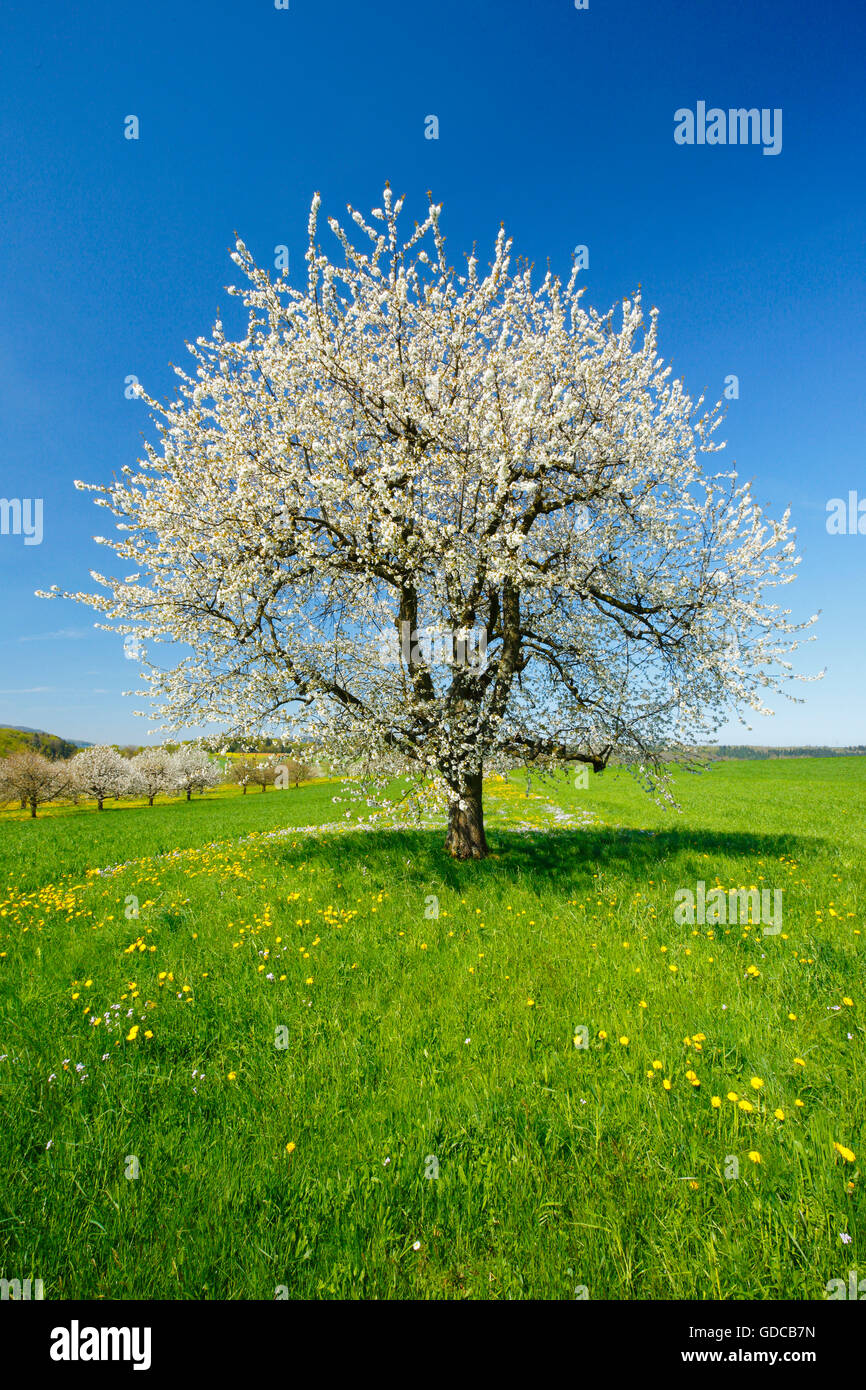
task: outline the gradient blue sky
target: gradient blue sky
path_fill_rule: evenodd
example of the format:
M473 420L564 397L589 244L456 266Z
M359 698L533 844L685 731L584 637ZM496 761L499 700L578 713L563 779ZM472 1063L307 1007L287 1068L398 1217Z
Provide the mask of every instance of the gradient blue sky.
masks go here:
M118 636L93 631L91 609L34 597L36 588L88 589L89 571L109 558L91 539L110 520L72 480L104 481L139 455L142 432L153 434L146 406L123 395L131 372L157 397L174 390L169 361L185 363L184 342L210 330L218 305L232 324L225 286L238 278L227 252L236 229L261 263L272 264L276 244L289 246L293 280L302 278L309 198L320 189L324 214L377 205L386 178L418 217L432 188L455 257L476 239L484 257L502 219L520 252L567 275L573 246L589 246L586 301L605 309L638 286L660 311L661 349L692 393L718 399L731 372L741 383L724 425L727 453L773 511L792 505L804 559L798 581L784 593L798 615L824 610L800 669L828 671L823 683L800 687L805 706L778 700L776 718L726 728L722 740L763 743L866 743L863 614L866 536L828 536L826 501L866 487L863 372L866 363L864 9L858 4L731 0L595 0L582 12L569 0L421 4L294 0L284 12L267 0L178 0L140 5L5 2L0 19L0 165L3 209L0 255L0 496L44 498L44 541L25 547L22 536L0 535L0 719L86 740L144 741L148 727L120 692L138 682ZM674 143L674 111L703 100L710 106L783 109L783 148L774 158L757 147L682 147ZM140 140L124 140L124 117L139 116ZM439 141L424 139L425 116L439 117Z

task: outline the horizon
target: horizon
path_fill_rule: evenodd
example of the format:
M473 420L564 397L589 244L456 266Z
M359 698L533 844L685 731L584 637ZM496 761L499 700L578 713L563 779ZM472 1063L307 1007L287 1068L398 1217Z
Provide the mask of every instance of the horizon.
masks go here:
M713 750L717 748L752 749L761 749L810 752L828 749L847 751L862 749L866 753L866 744L824 743L820 744L772 743L737 743L719 739L714 742L691 745L690 751ZM90 746L98 744L101 740L83 740L46 729L12 724L1 724L0 730L39 734L57 738L66 743ZM149 744L133 739L113 739L104 741L111 746L145 748ZM300 743L305 741L299 738L289 739L275 733L250 735L252 740L270 738L276 742ZM197 735L173 737L169 735L163 741L163 745L197 741ZM234 736L231 741L238 741L239 736ZM157 747L162 745L154 744L149 746Z

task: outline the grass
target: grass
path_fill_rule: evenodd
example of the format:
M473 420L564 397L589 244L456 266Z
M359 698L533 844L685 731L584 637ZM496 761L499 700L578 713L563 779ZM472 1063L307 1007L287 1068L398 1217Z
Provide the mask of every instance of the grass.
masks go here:
M863 965L866 760L853 758L722 764L679 785L683 816L657 810L624 774L607 772L588 786L497 783L488 788L490 860L461 866L443 855L441 828L309 833L293 828L336 821L333 784L94 813L85 809L0 826L0 1080L3 1094L0 1270L7 1278L43 1278L47 1298L365 1298L824 1299L826 1283L857 1267L865 1231L860 1157L864 1135ZM783 931L764 936L762 927L676 925L673 893L697 883L784 889Z
M103 812L97 812L95 802L84 802L78 807L54 803L41 808L35 821L19 810L0 812L0 886L35 887L62 875L83 875L87 869L185 848L201 847L212 840L229 838L286 825L334 821L339 810L333 803L335 784L322 782L304 788L243 794L236 787L222 786L202 797L159 798L151 808L144 800L105 804Z

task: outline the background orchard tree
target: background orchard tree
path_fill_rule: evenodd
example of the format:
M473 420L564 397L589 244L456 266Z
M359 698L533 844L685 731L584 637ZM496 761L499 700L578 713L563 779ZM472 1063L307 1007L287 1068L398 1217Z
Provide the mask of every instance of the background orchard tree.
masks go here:
M161 793L170 793L175 789L171 777L171 755L162 748L144 749L130 760L131 766L137 776L143 795L147 797L149 806L153 806L155 796Z
M130 762L112 747L107 745L94 745L80 751L69 762L70 781L78 793L96 800L98 811L103 811L105 800L135 794L141 789L135 770Z
M70 766L67 762L50 760L35 751L25 750L11 755L0 763L0 801L18 800L22 808L29 807L32 819L37 817L37 807L66 794L70 788Z
M26 801L15 789L13 784L7 775L8 771L7 766L8 758L4 758L0 763L0 805L6 806L13 801L18 801L21 810L26 809Z
M267 787L273 785L276 779L280 762L260 758L252 762L250 773L250 779L252 783L260 787L262 792L266 791Z
M285 784L297 788L302 781L308 780L316 775L316 770L311 764L295 758L287 756L279 759L277 766L277 773L283 772Z
M211 337L191 346L196 375L182 372L176 399L163 405L139 390L154 412L160 438L121 482L91 489L118 520L119 537L101 539L124 566L119 577L93 573L102 592L72 595L102 612L106 627L177 647L164 667L148 666L147 691L167 729L218 723L234 736L270 728L314 745L331 768L362 745L371 763L391 752L439 785L449 804L448 850L459 858L485 855L481 775L524 761L549 770L579 760L601 771L614 754L638 773L650 791L667 796L665 761L707 740L732 709L766 710L765 694L783 688L801 627L773 599L797 565L789 516L767 521L735 472L708 472L699 456L714 453L720 405L703 412L658 356L656 309L645 320L639 294L605 315L582 308L576 265L567 283L511 260L511 242L501 230L486 272L472 253L459 271L448 263L438 205L401 241L398 202L386 188L381 206L346 230L332 218L338 264L317 243L318 194L310 214L307 285L299 290L256 266L242 241L232 256L249 281L238 290L249 319L235 340L218 320ZM432 648L415 637L423 632L446 636Z
M242 788L242 794L246 794L250 783L253 779L253 773L255 765L255 759L245 756L230 761L227 774L227 780L236 784Z
M191 800L192 791L197 791L201 793L207 788L212 788L218 785L222 779L219 767L213 762L204 749L186 745L181 747L171 755L169 762L169 776L171 784L175 789L185 792L187 801Z

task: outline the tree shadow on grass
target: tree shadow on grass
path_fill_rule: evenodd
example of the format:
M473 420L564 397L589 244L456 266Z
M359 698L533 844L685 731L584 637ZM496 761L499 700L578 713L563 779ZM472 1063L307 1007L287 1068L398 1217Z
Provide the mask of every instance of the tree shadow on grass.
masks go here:
M443 830L410 830L311 835L305 847L305 859L325 861L334 872L367 874L377 887L398 881L404 888L414 883L427 892L435 881L457 892L476 887L500 888L518 883L565 893L589 885L600 869L625 870L635 879L656 877L675 862L678 876L686 881L702 879L711 884L725 859L763 860L765 880L767 867L784 856L798 858L823 843L818 839L692 827L653 831L618 828L595 828L522 833L494 830L487 835L492 855L484 861L454 861L443 848Z

